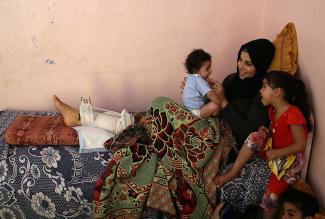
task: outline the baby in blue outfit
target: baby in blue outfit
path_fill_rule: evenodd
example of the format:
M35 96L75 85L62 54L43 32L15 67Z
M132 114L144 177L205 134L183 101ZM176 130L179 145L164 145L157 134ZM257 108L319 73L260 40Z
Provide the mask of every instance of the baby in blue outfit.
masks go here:
M196 116L201 118L205 118L218 115L220 108L220 102L217 94L213 90L208 82L209 77L212 73L211 68L211 55L200 48L192 51L188 56L185 64L188 74L183 92L183 100L185 108L190 111Z

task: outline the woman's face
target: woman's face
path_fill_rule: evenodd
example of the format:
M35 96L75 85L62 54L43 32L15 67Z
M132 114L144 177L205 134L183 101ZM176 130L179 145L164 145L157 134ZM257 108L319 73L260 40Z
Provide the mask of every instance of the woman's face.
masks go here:
M304 219L302 212L294 205L288 202L284 202L283 205L283 210L281 219Z
M244 51L242 51L240 55L240 57L237 64L238 65L239 73L239 77L242 79L253 77L256 73L256 69L252 62L248 53Z

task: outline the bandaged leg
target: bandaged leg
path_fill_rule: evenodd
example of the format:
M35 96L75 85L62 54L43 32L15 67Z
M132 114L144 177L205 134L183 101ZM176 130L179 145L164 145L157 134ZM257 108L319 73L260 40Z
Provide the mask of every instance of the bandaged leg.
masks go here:
M81 97L81 101L79 109L80 117L81 124L85 126L93 126L94 118L93 111L91 103L90 98L85 98Z
M106 111L102 113L92 111L97 108L92 107L90 100L91 99L83 99L82 97L81 101L80 110L80 116L81 124L86 126L90 126L103 129L110 132L114 134L116 134L124 130L125 128L134 123L134 119L132 115L125 110L124 110L120 113L112 111L100 109L101 110Z

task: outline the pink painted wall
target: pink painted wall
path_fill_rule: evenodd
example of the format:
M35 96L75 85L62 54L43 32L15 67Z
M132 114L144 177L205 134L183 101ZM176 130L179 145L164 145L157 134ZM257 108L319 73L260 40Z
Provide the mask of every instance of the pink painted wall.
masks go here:
M298 37L298 46L299 52L298 59L299 75L305 82L308 88L313 109L316 120L316 128L312 154L308 178L317 193L323 207L325 204L325 161L324 157L325 153L325 123L325 115L324 88L325 76L324 72L325 66L325 27L324 23L325 17L325 1L321 0L311 0L307 1L303 0L267 0L265 3L265 10L264 19L265 17L264 30L266 37L272 37L277 32L288 22L292 22L295 24Z
M12 0L0 2L0 77L0 108L23 110L42 110L53 111L51 97L54 93L77 108L79 104L80 96L91 96L95 106L119 110L125 108L132 111L145 110L152 99L157 96L168 96L181 102L179 81L186 74L183 65L186 55L194 48L203 48L213 55L213 76L218 79L223 79L226 74L235 70L237 50L241 44L261 34L262 26L261 14L262 3L258 0L252 0L252 4L240 3L235 0L207 0L203 1L189 0L178 0L154 1L150 0L134 1L123 0L119 1L96 0L91 2L85 0L59 1L52 0L44 1L31 0L27 1ZM238 7L242 13L238 14Z

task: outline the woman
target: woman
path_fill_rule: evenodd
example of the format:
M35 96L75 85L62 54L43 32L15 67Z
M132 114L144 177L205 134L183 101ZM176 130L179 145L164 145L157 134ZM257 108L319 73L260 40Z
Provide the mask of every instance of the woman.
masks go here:
M230 163L236 159L236 150L239 150L250 133L257 130L262 125L267 126L268 122L267 108L262 105L259 91L261 87L266 71L272 60L274 55L274 47L272 43L265 39L257 39L242 45L238 53L237 62L237 72L229 75L224 80L222 85L215 80L211 80L222 104L222 109L219 115L229 126L237 142L236 147L230 152L228 162ZM246 211L248 207L258 205L261 199L266 186L267 180L270 175L266 162L255 157L246 167L241 176L226 184L221 188L218 194L221 201L226 203L221 210L221 214L233 218L238 217ZM225 172L230 166L221 171Z
M196 218L209 218L212 214L214 205L216 201L216 186L212 182L222 164L226 161L230 149L235 144L225 123L218 119L212 118L202 120L196 117L168 98L157 98L152 103L145 118L126 129L105 145L113 151L113 156L105 172L97 182L94 195L94 218L127 216L132 217L139 217L144 207L158 209L167 215ZM274 50L272 43L264 39L258 39L250 42L242 46L239 52L237 73L229 75L223 82L223 86L214 81L214 87L222 101L223 108L219 116L227 123L235 136L239 146L249 134L267 121L267 114L265 109L259 104L258 91L267 68L273 58ZM78 112L58 99L54 97L55 106L63 115L69 125L80 124ZM228 198L222 198L221 200L228 203ZM235 203L229 202L237 208ZM225 192L222 187L221 192Z
M268 123L267 108L262 105L259 90L261 88L263 79L267 69L273 58L274 52L274 47L272 43L265 39L257 39L242 45L238 53L237 64L237 72L229 75L226 77L221 85L215 81L215 86L214 88L217 92L222 103L223 108L220 113L220 116L230 127L237 140L237 150L243 143L246 138L252 131L256 131L261 125L265 125Z
M223 86L215 82L215 88L222 102L223 109L221 111L220 116L230 127L237 140L237 150L242 145L244 141L251 132L255 131L262 125L267 126L268 121L267 112L267 108L262 105L259 90L261 88L263 79L267 69L272 60L274 53L274 45L267 40L263 39L257 39L249 42L241 46L238 55L237 64L237 72L226 77L223 82ZM257 206L262 199L262 195L266 187L267 180L270 174L266 162L256 157L245 167L239 177L225 184L218 193L220 200L226 203L221 211L225 218L229 217L233 218L240 217L246 211L249 206ZM235 158L235 154L233 150L229 157L231 162ZM230 169L231 164L221 171L223 173Z

